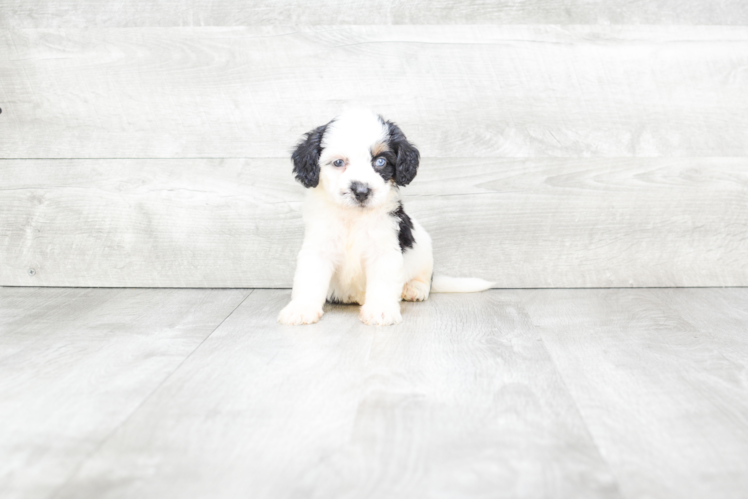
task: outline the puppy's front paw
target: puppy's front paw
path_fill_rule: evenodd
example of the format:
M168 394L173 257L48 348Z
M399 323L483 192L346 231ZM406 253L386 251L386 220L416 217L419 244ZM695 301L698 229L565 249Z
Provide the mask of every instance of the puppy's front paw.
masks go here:
M321 305L300 302L292 300L279 314L278 318L278 322L287 325L291 325L312 324L318 322L323 314Z
M380 304L365 304L361 307L359 317L361 321L368 325L375 326L384 326L398 324L402 321L402 317L400 313L400 306L397 301L393 304L386 305Z
M423 301L429 298L430 285L414 279L404 285L402 293L402 299L408 301Z

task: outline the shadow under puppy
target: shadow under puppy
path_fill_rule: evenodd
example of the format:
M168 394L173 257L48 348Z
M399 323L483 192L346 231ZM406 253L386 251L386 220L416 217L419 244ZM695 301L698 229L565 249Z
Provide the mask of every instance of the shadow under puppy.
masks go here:
M407 139L398 126L369 111L352 110L307 133L292 154L295 177L309 190L303 209L305 236L298 258L291 301L279 314L278 322L289 325L310 324L319 321L326 300L335 303L360 304L360 320L369 325L392 325L402 322L399 300L422 301L427 299L430 292L474 292L489 289L492 283L476 278L454 278L433 275L433 259L431 239L421 225L405 213L399 188L407 185L415 178L419 164L420 153Z

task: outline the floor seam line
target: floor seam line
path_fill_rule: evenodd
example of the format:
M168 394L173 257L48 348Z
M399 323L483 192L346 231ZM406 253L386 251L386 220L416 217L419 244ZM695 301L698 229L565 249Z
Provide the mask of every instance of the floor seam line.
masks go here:
M234 313L256 290L251 288L249 292L213 330L189 353L185 357L144 399L113 429L100 441L98 445L81 460L62 483L53 490L49 497L54 498L59 498L58 494L76 475L81 470L82 466L86 463L132 418L143 406L146 402L150 400L181 367Z

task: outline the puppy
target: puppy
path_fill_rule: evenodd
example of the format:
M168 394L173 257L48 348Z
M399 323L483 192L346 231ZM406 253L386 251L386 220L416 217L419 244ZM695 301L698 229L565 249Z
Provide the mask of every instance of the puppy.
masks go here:
M422 301L428 299L430 291L480 291L491 287L492 283L473 278L433 277L433 260L431 239L422 226L405 212L399 188L407 185L415 178L419 164L419 151L407 139L398 126L369 111L347 111L330 122L307 133L292 154L294 175L309 191L302 211L306 234L298 257L291 302L279 313L278 322L293 325L316 323L322 317L324 301L361 305L359 318L368 325L392 325L402 322L399 301Z

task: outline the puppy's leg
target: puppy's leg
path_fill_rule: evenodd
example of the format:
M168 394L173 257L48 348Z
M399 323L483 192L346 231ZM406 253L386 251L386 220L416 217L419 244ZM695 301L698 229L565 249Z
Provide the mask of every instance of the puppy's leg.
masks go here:
M404 285L402 292L402 299L408 301L423 301L428 299L430 291L431 283L430 284L431 277L426 278L425 276L412 279Z
M399 324L402 320L399 301L403 287L402 274L402 267L403 263L402 254L398 252L390 252L366 264L367 281L365 303L361 308L359 318L366 324L376 326Z
M333 271L333 265L331 261L313 250L302 249L299 255L295 274L291 302L279 313L278 322L288 325L296 325L317 323L323 314L323 307Z

